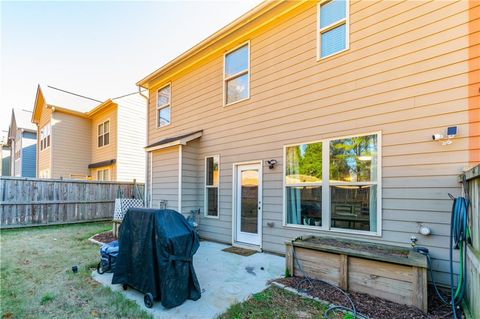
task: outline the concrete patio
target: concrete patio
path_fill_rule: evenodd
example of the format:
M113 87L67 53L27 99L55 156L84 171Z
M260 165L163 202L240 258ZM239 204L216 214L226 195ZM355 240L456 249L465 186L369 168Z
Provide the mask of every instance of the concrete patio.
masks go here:
M202 298L196 301L188 300L180 306L172 309L165 309L158 301L151 309L145 308L143 300L143 294L132 289L123 292L121 285L111 285L112 274L106 274L100 275L93 271L92 278L115 291L121 291L127 298L135 301L155 318L197 318L201 319L214 318L225 311L230 305L236 302L245 300L250 295L262 291L266 286L269 280L283 276L285 271L285 262L283 257L262 253L257 253L251 256L242 256L221 251L229 246L212 242L202 241L199 249L194 258L195 270L202 289Z

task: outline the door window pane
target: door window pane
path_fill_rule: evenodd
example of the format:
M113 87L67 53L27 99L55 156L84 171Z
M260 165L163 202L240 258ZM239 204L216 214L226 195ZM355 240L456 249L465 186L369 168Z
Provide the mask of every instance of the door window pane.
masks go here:
M322 143L315 143L311 144L304 144L296 146L287 147L286 152L286 184L312 183L321 182L322 180Z
M248 81L249 75L245 74L243 75L227 81L226 86L226 104L232 103L239 100L246 99L248 96Z
M354 186L351 185L347 186L330 186L331 200L331 226L335 228L341 228L375 232L377 229L377 185L372 185Z
M225 77L229 77L238 73L244 71L248 69L248 45L246 45L226 55L225 60Z
M258 233L258 170L246 170L241 172L241 223L240 228L242 232L253 233Z
M292 224L312 226L321 226L322 218L322 204L321 200L322 196L322 186L305 187L301 186L299 187L286 187L286 200L287 222L288 224Z
M331 141L330 146L330 181L354 182L377 181L377 135L368 135Z

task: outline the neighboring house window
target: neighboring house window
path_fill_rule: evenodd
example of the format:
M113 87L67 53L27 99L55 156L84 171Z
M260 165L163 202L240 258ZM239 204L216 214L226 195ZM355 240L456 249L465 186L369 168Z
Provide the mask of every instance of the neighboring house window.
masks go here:
M100 169L102 170L97 170L97 180L100 181L109 181L110 179L110 170L108 169Z
M205 162L205 216L210 217L218 217L219 213L218 205L219 201L219 194L218 190L219 186L219 155L216 156L206 157Z
M249 42L236 49L226 54L224 58L224 104L226 105L250 98L249 97Z
M358 232L378 233L380 217L380 195L379 134L374 134L334 139L330 139L312 143L289 146L285 147L285 200L286 224L293 225L301 225L307 227L317 227L321 229L347 230Z
M162 88L157 91L157 126L158 128L169 125L171 121L171 86L170 84Z
M98 147L101 147L109 145L109 120L106 121L98 125Z
M50 146L51 132L51 127L50 123L47 123L40 131L40 150L43 150L49 147Z
M348 7L349 3L348 0L333 0L329 1L324 1L319 3L318 8L319 8L318 17L319 20L318 27L319 57L324 58L348 49L349 45L349 26Z
M50 170L48 169L43 169L45 170L41 170L39 173L39 177L42 178L50 178Z

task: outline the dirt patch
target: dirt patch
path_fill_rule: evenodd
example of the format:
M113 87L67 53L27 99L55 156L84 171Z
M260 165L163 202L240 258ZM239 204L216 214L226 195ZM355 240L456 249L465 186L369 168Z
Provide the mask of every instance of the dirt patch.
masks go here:
M392 302L387 300L362 293L352 292L347 292L354 303L358 312L367 316L373 319L440 319L451 318L452 314L450 305L444 305L437 297L433 289L429 289L428 315L416 308ZM274 280L277 282L304 292L312 296L331 303L347 307L352 307L345 295L338 289L320 281L311 279L312 285L305 281L300 277L290 277ZM460 309L458 313L458 318L462 318Z
M112 231L108 231L106 232L100 233L92 237L92 239L102 243L109 243L115 240L117 240L119 239L115 236L114 236Z
M385 256L395 256L400 257L407 258L409 254L409 250L404 248L398 247L391 247L385 246L378 244L377 245L369 243L365 244L353 241L340 240L332 238L318 237L311 237L301 241L308 243L326 245L338 248L343 248L352 250L357 251L364 251Z

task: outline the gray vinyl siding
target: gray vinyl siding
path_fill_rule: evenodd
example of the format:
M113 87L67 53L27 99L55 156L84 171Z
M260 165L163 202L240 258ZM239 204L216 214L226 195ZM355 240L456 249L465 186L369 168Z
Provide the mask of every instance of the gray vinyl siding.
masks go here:
M273 170L263 166L263 229L262 248L267 251L285 253L284 242L301 235L328 235L410 247L410 236L417 235L419 245L428 247L433 258L436 280L447 283L451 200L447 193L457 196L462 193L457 177L469 163L469 153L480 148L472 140L479 141L478 132L469 132L473 119L469 117L469 79L468 2L375 2L351 1L350 50L322 61L316 61L316 5L312 1L287 19L258 31L253 37L236 41L250 40L251 70L250 99L227 107L222 107L223 54L219 54L172 78L160 79L158 85L167 80L172 82L172 123L160 131L155 128L155 99L152 93L149 108L149 143L203 129L198 145L200 182L204 178L203 160L205 155L220 155L220 215L218 219L201 218L200 231L202 237L230 243L232 236L232 168L234 163L274 159L279 163ZM283 149L284 145L380 131L382 140L382 232L380 237L324 231L311 231L283 226ZM458 125L458 134L449 147L431 140L431 135L452 125ZM433 235L425 236L418 234L419 222L431 228ZM163 163L157 161L153 167L154 175L162 170ZM203 186L200 186L199 201L203 211ZM273 221L274 227L266 226Z
M52 126L50 153L51 151L51 178L71 178L72 175L78 175L89 176L89 171L88 166L91 160L91 127L90 120L60 112L52 112L51 128Z
M188 216L191 210L201 209L203 212L203 201L200 200L200 188L202 187L203 183L199 175L201 168L198 151L198 141L192 141L182 147L182 213Z
M152 164L155 168L152 172L152 199L151 208L160 208L160 200L166 200L168 209L178 210L178 203L179 161L179 152L178 147L179 146L152 152Z

